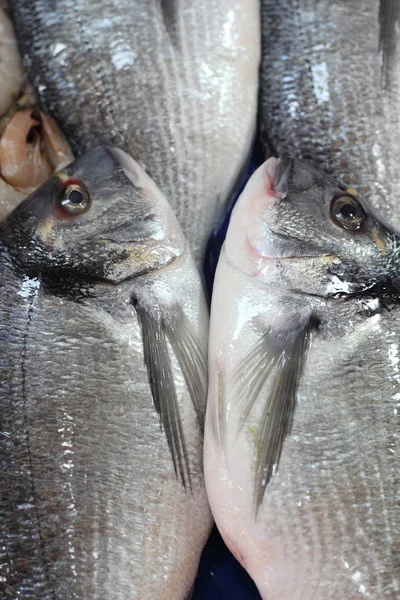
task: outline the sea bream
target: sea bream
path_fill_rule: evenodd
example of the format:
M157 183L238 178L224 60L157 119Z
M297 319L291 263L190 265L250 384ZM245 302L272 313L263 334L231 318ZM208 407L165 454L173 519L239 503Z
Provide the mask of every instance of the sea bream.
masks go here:
M262 62L260 80L260 130L266 156L291 154L313 160L339 178L351 181L377 211L395 227L400 229L400 181L398 165L400 130L400 2L393 0L262 0Z
M208 316L201 281L180 228L164 196L137 163L121 151L100 146L56 174L17 207L0 225L1 320L0 405L0 596L3 600L20 597L26 600L162 599L185 600L195 578L200 554L212 524L203 481L202 439L206 394L206 355Z
M399 356L400 324L400 234L388 227L356 191L307 162L288 158L270 159L255 172L235 206L216 274L212 303L209 352L210 379L205 433L205 471L207 491L215 520L228 546L254 579L264 600L399 599L400 590L400 473L399 462L400 368Z
M26 68L45 106L63 130L76 156L100 143L116 145L126 150L147 169L152 178L167 196L199 263L203 257L206 243L215 218L220 214L246 162L254 135L256 118L260 51L260 9L258 0L128 0L109 1L71 0L14 0L10 5Z

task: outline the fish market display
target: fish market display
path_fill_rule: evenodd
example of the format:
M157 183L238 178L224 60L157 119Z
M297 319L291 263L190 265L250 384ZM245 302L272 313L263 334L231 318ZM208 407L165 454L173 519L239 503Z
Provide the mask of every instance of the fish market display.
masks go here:
M126 150L145 167L169 200L198 261L202 260L206 243L216 215L220 213L246 161L252 141L256 117L260 44L259 0L121 0L117 2L80 0L72 3L68 0L14 0L10 6L27 69L44 104L63 130L77 155L99 143L116 145Z
M205 440L205 475L210 504L218 526L228 546L255 581L264 600L398 599L400 594L399 443L400 385L399 357L400 323L400 235L385 225L358 193L305 161L271 158L255 172L235 207L216 273L212 304L209 353L210 377Z
M396 0L367 1L363 0L279 0L262 0L262 27L263 43L260 88L260 119L262 140L267 154L283 155L289 154L312 159L342 179L352 181L380 214L394 226L400 228L400 181L398 163L400 131L400 3Z
M39 185L43 183L54 170L67 164L73 160L72 152L54 120L38 110L36 97L29 85L26 84L17 42L10 20L4 7L0 5L0 177L0 219L4 218L17 204Z
M208 328L207 310L200 279L179 226L163 195L137 163L121 151L99 147L91 151L55 175L17 207L0 225L1 320L0 407L0 595L1 599L47 600L138 599L185 600L195 578L199 557L211 525L202 472L202 436L206 391L205 359Z

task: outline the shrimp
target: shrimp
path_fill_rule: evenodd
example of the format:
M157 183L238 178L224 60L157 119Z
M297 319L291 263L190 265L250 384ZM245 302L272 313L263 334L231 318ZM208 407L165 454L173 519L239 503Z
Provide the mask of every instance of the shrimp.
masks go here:
M42 126L43 143L48 157L52 165L56 170L64 167L74 160L74 156L67 141L53 118L41 112L40 114Z
M16 112L7 125L0 141L0 172L4 180L18 190L23 190L29 192L34 190L50 176L53 170L51 163L41 149L41 138L38 129L40 122L32 117L32 109L28 108Z
M24 72L16 38L12 24L4 8L0 8L0 104L0 115L3 115L9 108L19 95L22 85L24 77Z

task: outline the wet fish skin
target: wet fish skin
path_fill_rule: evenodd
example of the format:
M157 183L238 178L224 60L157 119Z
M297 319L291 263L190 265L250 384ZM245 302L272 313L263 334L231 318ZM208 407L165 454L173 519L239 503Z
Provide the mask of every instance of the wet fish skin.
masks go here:
M194 377L200 394L206 383L201 363L207 341L207 310L200 279L176 220L164 197L136 162L119 151L97 147L53 177L16 208L0 225L1 316L0 461L0 596L6 599L22 595L26 600L152 598L185 599L194 579L200 554L212 524L202 475L202 437L199 413L203 408L187 385ZM158 326L158 347L158 356L163 359L164 395L161 399L149 384L149 360L144 353L143 337L153 335L140 323L139 314ZM70 185L91 197L87 209L75 214L62 207ZM186 336L186 345L182 350L174 336L175 330Z
M210 0L195 1L121 0L116 4L103 0L95 5L87 0L71 3L64 0L36 0L28 4L18 0L12 3L11 9L26 67L45 106L62 128L77 155L99 143L116 145L126 150L145 167L171 203L198 262L202 260L206 242L215 218L220 214L247 158L254 133L257 103L260 44L259 0L223 0L217 3Z
M216 275L212 302L209 351L209 389L205 436L205 478L212 512L225 542L255 581L264 600L304 600L378 598L395 600L400 592L398 499L400 492L398 457L400 382L398 372L400 318L398 286L400 234L389 228L355 191L304 161L271 158L254 174L234 209ZM359 229L344 229L332 215L337 198L350 198L363 217Z
M400 46L399 30L400 6L396 0L382 0L378 2L327 0L284 0L278 3L270 0L262 0L262 60L260 86L260 131L266 155L293 155L314 160L324 169L344 180L352 182L378 212L396 228L400 227L400 213L398 202L400 187L397 160L400 129Z

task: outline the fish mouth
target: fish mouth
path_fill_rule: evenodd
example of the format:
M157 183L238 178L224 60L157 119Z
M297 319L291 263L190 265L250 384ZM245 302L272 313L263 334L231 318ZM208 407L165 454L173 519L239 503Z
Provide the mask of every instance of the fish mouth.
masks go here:
M288 190L289 175L293 162L291 158L285 156L278 158L272 157L267 160L265 166L265 170L269 179L270 185L269 193L274 195L282 200L287 196Z
M266 162L264 166L265 172L269 181L269 190L267 190L267 193L274 193L273 189L274 187L276 172L278 163L280 159L275 157L270 157Z

